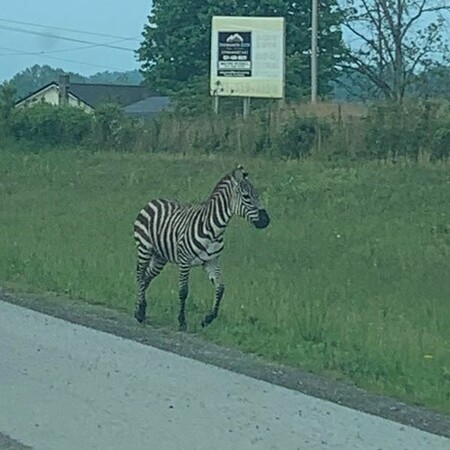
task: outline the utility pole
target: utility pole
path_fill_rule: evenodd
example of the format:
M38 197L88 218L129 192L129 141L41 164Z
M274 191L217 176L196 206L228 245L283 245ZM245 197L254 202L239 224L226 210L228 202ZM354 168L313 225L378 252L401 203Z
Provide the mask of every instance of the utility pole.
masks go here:
M311 103L317 103L317 76L318 38L318 0L312 0L312 15L311 44Z

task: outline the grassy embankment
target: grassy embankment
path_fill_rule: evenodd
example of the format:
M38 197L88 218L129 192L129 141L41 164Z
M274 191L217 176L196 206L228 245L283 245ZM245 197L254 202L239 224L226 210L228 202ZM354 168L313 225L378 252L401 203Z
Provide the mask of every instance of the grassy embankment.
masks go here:
M246 158L241 162L247 167L256 186L262 191L273 221L269 229L261 231L242 221L235 219L227 232L222 264L227 289L219 319L209 328L202 330L199 323L211 304L213 291L201 269L194 270L187 312L189 330L226 345L237 346L270 359L314 370L348 376L361 386L450 412L450 179L448 165L358 163L337 168L315 161L279 162ZM192 201L203 199L220 176L234 166L236 159L198 156L189 159L171 156L103 153L49 152L39 155L1 151L0 156L0 284L24 290L51 291L133 313L135 286L134 278L135 256L131 225L139 209L152 197L162 196ZM177 302L177 277L175 267L168 267L150 288L149 317L154 324L176 328Z

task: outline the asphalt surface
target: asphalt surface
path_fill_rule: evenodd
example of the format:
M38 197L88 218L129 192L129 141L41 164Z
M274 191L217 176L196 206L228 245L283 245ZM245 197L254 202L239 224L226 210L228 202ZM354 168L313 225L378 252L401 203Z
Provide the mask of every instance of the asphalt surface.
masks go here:
M156 449L160 450L243 449L315 449L450 450L449 439L268 383L116 336L71 323L0 301L0 432L10 440L37 449Z

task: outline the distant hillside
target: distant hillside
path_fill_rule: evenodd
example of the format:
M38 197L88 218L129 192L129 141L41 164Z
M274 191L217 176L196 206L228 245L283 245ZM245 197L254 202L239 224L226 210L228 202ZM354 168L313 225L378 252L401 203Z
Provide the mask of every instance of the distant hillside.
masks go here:
M416 75L414 80L414 84L407 89L405 94L407 98L428 97L450 100L450 91L448 87L450 83L450 67L445 66L431 67L428 70ZM367 78L355 72L351 73L347 73L343 72L333 83L333 92L335 100L347 102L365 102L382 98L380 92L369 82Z
M22 98L32 92L53 81L57 81L60 74L69 74L71 81L79 83L86 82L116 84L140 84L143 79L138 70L123 72L99 72L91 76L87 77L71 72L67 72L60 68L56 68L46 65L35 65L16 74L10 81L16 89L16 99Z
M99 72L87 78L87 82L99 83L122 84L132 85L136 85L140 84L143 80L142 76L138 70L132 70L134 71L120 72L111 72L107 71L103 72Z
M66 73L70 76L71 81L79 83L88 82L94 83L123 84L134 85L139 84L144 80L138 69L124 72L110 71L99 72L87 77L71 72L67 72L60 68L56 68L46 65L35 65L16 74L10 81L16 89L16 99L22 98L32 92L53 81L57 81L60 75ZM366 78L357 73L348 73L342 72L336 81L332 82L333 90L332 99L343 102L365 102L380 98L380 94ZM431 68L427 71L417 75L415 86L407 91L407 96L414 97L422 97L426 96L450 99L450 92L448 88L450 81L450 67L443 66Z

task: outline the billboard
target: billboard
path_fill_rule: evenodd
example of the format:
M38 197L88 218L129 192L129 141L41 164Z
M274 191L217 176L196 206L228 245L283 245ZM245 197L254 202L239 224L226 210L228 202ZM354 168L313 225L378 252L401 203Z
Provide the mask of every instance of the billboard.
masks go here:
M213 16L212 22L210 86L210 93L214 96L228 96L278 98L284 98L285 54L285 29L284 18L278 17L245 17Z

